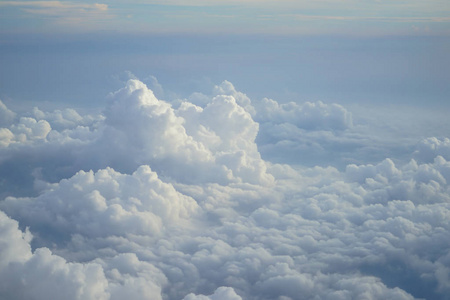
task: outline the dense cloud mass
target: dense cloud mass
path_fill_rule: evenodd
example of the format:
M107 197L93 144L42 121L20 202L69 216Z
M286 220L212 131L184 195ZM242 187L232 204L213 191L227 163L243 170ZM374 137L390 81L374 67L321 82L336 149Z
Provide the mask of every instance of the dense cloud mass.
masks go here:
M160 99L141 81L132 78L121 90L111 93L108 106L99 115L81 115L73 109L44 112L37 108L28 113L16 114L0 102L0 257L0 299L97 299L234 300L279 299L446 299L450 293L450 145L449 138L430 137L420 141L400 159L387 157L374 163L354 163L309 166L297 158L300 149L326 155L333 149L338 157L360 147L371 148L373 143L361 137L360 126L353 121L352 113L341 105L315 102L281 104L271 99L253 101L227 81L215 87L211 95L195 93L188 98L171 103Z

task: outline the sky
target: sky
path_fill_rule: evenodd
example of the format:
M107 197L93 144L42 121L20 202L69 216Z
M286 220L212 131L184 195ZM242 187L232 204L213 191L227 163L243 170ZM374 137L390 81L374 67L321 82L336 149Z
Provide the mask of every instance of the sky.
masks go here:
M421 1L331 1L250 0L238 1L138 1L0 1L0 299L114 299L208 300L447 299L450 292L450 118L450 2L441 0Z
M402 34L426 33L433 34L448 34L450 6L446 0L432 0L424 2L419 0L377 1L338 0L300 1L283 0L213 1L200 0L196 1L122 1L118 0L95 3L88 1L1 1L2 11L2 27L4 31L33 32L63 32L67 31L80 32L103 30L119 32L128 31L166 33L170 32L219 33L261 33L290 34L294 33L313 34L342 33L359 35Z

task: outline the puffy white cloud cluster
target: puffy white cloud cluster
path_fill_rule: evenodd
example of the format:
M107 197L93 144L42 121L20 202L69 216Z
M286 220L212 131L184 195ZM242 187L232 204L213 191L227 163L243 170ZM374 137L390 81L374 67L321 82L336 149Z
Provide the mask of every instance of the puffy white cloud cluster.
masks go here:
M269 99L255 105L227 81L216 87L212 96L195 94L175 107L159 99L140 81L133 79L122 89L112 94L110 105L99 116L82 116L73 110L46 112L35 109L31 115L15 117L3 128L8 141L0 147L1 187L4 196L0 202L0 298L13 299L138 299L231 300L250 299L445 299L450 292L450 160L445 152L447 140L432 138L422 141L407 164L390 157L374 164L349 164L342 170L329 166L301 167L264 161L258 152L269 132L276 134L280 126L293 129L277 133L293 141L295 132L330 134L329 139L347 138L341 132L352 130L351 114L341 106L320 103L281 105Z
M433 161L436 156L443 156L445 159L450 160L450 138L443 138L441 139L434 137L424 139L417 144L417 149L414 154L417 159L421 161L429 162Z
M29 115L21 116L15 123L16 114L10 110L0 101L0 126L4 126L0 130L0 147L7 147L11 144L17 144L12 146L24 147L25 144L29 144L38 141L50 141L61 135L76 135L76 131L89 130L88 128L96 125L96 123L102 120L104 116L80 116L78 112L73 109L57 110L53 112L44 112L35 107ZM50 136L48 134L52 132Z
M357 166L355 165L348 165L346 171L347 178L360 184L364 187L369 187L374 191L372 196L370 193L366 195L367 199L371 199L369 203L380 203L380 201L401 200L411 200L415 203L446 203L450 201L450 196L448 186L450 179L450 163L441 156L437 156L432 164L422 164L418 165L416 161L412 160L400 169L396 168L395 164L388 158L376 166L370 165Z
M316 102L306 102L302 104L293 102L285 103L279 103L272 99L265 98L259 101L251 101L247 95L236 90L230 82L226 81L214 87L212 97L199 93L194 93L187 99L192 103L202 107L206 106L214 96L221 95L232 96L241 107L245 109L259 125L259 132L256 140L260 152L265 159L283 163L294 163L306 165L311 165L319 164L324 166L330 163L336 163L338 159L333 159L333 153L337 148L345 157L354 156L355 152L365 147L366 139L351 131L354 127L352 114L342 106L337 104L327 104L320 101ZM357 156L368 157L367 150Z
M0 295L2 299L46 299L53 297L60 299L109 299L105 289L107 281L100 265L95 263L69 263L61 257L53 255L48 248L41 248L32 252L30 246L31 234L27 231L23 232L18 229L17 221L11 219L0 211L0 278Z
M31 188L23 189L23 181L32 182L42 179L53 182L70 176L81 169L85 171L111 167L122 172L131 173L142 164L149 164L161 177L180 182L190 183L215 182L222 184L244 182L255 184L272 184L274 178L266 172L266 164L261 158L255 142L258 131L258 125L247 111L241 107L233 96L221 95L215 97L203 108L184 101L177 110L168 103L157 98L140 80L131 79L124 88L112 94L110 104L101 116L81 116L72 109L44 113L35 107L31 116L21 117L18 122L0 130L0 162L17 172L27 165L23 173L16 176L3 176L3 196L15 194L18 190L22 190L22 195L29 195L33 192Z
M35 107L32 111L32 115L35 119L39 121L44 120L48 122L51 126L51 128L57 131L62 131L65 129L72 129L80 127L87 127L91 126L97 122L102 120L105 118L102 116L94 116L88 115L82 116L75 110L71 108L67 108L63 110L56 110L52 112L45 112L40 110L39 108Z
M166 284L166 278L160 271L150 264L139 261L135 254L129 253L115 256L106 263L102 259L98 259L94 262L83 263L69 262L63 258L54 254L47 248L39 248L32 252L29 242L32 236L28 231L24 233L18 229L17 221L11 219L0 211L0 242L2 246L0 250L0 263L1 267L0 274L1 281L0 286L0 298L5 299L46 299L50 298L65 299L122 299L126 298L133 299L161 299L161 290L160 286Z
M224 183L235 181L270 184L273 179L265 171L265 164L261 159L255 143L255 139L258 131L258 125L244 109L238 105L234 97L224 95L215 97L203 108L184 101L176 111L169 103L157 99L152 92L141 82L137 80L130 80L127 86L112 95L112 102L105 112L105 128L102 136L98 142L98 148L105 146L115 151L109 163L116 161L123 161L124 156L129 157L134 161L126 163L128 167L134 168L140 164L151 163L152 167L164 176L183 182L199 182L210 181Z
M45 140L48 134L51 130L51 126L47 121L43 120L36 121L36 119L28 117L21 117L18 123L13 125L9 128L0 128L0 147L7 147L11 144L16 143L22 144L29 141L34 141Z
M11 125L11 131L14 135L16 142L24 142L29 140L33 141L34 140L44 140L48 134L51 130L51 126L47 121L43 120L36 121L34 118L22 117L18 124Z
M281 104L271 99L265 98L255 104L257 112L254 119L260 123L260 132L257 141L260 146L260 151L266 159L274 158L276 162L289 163L293 162L302 164L313 165L317 164L326 165L332 162L333 153L338 149L342 152L342 156L346 155L343 150L354 150L356 144L361 143L355 137L346 133L353 128L352 114L339 104L326 104L320 101L314 103L308 102L301 104L291 102Z
M353 126L351 112L349 112L343 107L337 104L328 105L321 102L320 101L316 103L307 102L301 105L294 102L280 104L274 100L265 98L258 104L258 112L256 120L263 123L268 122L275 124L281 124L288 123L294 125L299 128L310 129L344 130Z
M234 290L232 288L226 287L219 287L212 295L208 296L201 295L197 296L192 293L183 298L183 300L242 300L242 298L236 294Z
M71 236L77 234L87 237L124 236L128 234L137 234L149 236L159 236L163 234L165 227L174 223L181 224L181 219L195 218L198 207L197 203L191 198L178 193L171 184L162 182L154 172L147 166L141 166L131 175L121 174L110 168L104 169L95 173L91 171L87 172L81 171L69 179L63 180L51 190L33 199L29 198L8 198L0 204L9 215L15 216L20 215L25 222L31 226L53 228L57 239L61 239L61 235ZM56 240L55 244L63 240ZM50 235L49 239L56 238Z

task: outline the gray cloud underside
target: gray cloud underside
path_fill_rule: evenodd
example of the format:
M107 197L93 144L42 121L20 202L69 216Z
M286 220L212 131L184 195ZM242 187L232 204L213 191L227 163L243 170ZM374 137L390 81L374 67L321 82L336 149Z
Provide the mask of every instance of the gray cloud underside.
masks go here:
M277 163L276 154L285 155L289 148L329 152L335 147L335 154L351 152L352 147L373 147L373 143L362 138L350 112L340 105L322 103L280 104L270 99L254 102L227 82L218 85L210 96L197 93L175 105L158 99L142 82L134 78L124 88L112 94L108 107L100 115L81 115L72 109L46 113L36 108L27 114L18 115L0 103L1 128L0 133L0 183L3 200L0 205L0 299L171 299L198 300L281 299L445 299L450 292L450 190L450 143L448 139L431 137L420 141L406 156L411 159L399 161L391 157L371 164L347 164L342 169L331 166L304 167ZM300 161L285 156L285 162ZM262 160L260 149L267 149Z

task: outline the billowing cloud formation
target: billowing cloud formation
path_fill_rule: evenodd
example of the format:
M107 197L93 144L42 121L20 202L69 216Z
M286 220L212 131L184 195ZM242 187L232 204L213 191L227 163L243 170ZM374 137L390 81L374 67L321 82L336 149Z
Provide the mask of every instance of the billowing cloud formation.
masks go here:
M33 109L32 116L21 117L18 123L0 131L0 143L3 147L0 157L7 160L6 164L10 169L19 170L25 162L36 172L17 175L19 182L14 181L16 177L5 176L5 190L18 189L24 192L23 183L24 178L31 182L42 176L48 181L56 181L70 176L81 169L86 170L110 167L120 171L130 173L143 164L149 164L162 177L186 183L215 182L223 184L240 182L272 184L274 178L266 172L266 164L261 158L255 142L258 131L258 125L247 111L240 106L234 97L225 95L216 96L203 108L186 101L176 110L169 103L157 99L151 91L139 80L130 80L124 88L111 95L111 103L100 116L81 116L75 111L70 109L48 113ZM15 159L7 159L12 155Z
M101 265L93 263L82 264L78 263L69 263L61 257L53 255L48 248L42 248L35 250L33 254L29 243L31 236L28 230L24 233L19 230L17 222L7 217L4 213L0 211L0 228L1 236L0 261L1 271L0 296L5 299L45 299L49 297L54 297L64 299L108 299L108 294L104 291L107 284Z
M337 156L333 154L338 148L343 156L355 156L355 151L362 151L356 157L369 157L367 151L371 151L372 147L367 147L367 137L362 137L357 133L350 130L354 128L352 114L339 104L327 104L320 101L316 102L307 102L300 104L292 102L281 104L274 100L265 98L260 101L252 102L247 95L236 90L230 82L225 81L214 87L212 96L223 95L232 96L240 106L246 110L259 125L258 135L256 141L258 149L263 157L275 162L305 164L310 165L318 164L325 166L330 163L337 163L332 159ZM190 102L202 107L209 103L212 98L200 93L194 93L189 98Z
M2 199L0 203L0 299L46 299L57 296L66 299L180 299L188 300L299 299L445 299L450 292L450 163L447 151L448 139L429 138L419 142L415 151L409 151L407 162L388 157L375 163L350 164L340 169L330 166L306 167L276 163L261 158L259 149L287 140L300 142L299 133L309 139L321 135L322 140L339 141L355 134L351 113L340 105L320 103L282 104L266 99L256 104L227 81L216 87L211 96L196 93L176 107L159 99L140 80L132 79L123 88L111 95L110 103L101 115L83 116L71 109L49 112L36 109L22 117L9 113L11 118L0 131L0 155Z
M299 105L293 102L279 105L275 100L265 98L259 105L258 117L257 120L261 122L270 122L276 124L281 124L286 123L294 125L300 128L311 129L322 129L343 130L352 126L352 117L350 113L341 106L336 104L326 105L321 102L313 103L307 102L303 105Z
M203 109L185 101L176 111L169 103L157 99L152 92L141 82L137 80L130 80L126 87L112 95L112 102L105 112L105 120L106 126L99 143L99 147L107 145L109 149L115 149L117 157L112 157L111 160L122 161L124 156L130 157L134 160L127 165L134 167L141 164L150 162L157 171L168 177L184 182L212 181L220 183L238 181L269 184L273 179L265 171L265 164L261 159L255 141L258 130L258 125L251 117L237 102L234 97L220 96L215 97Z
M113 235L120 236L128 234L138 234L151 236L162 235L165 225L169 226L175 222L180 222L180 218L185 219L195 217L195 213L198 208L197 204L193 199L180 194L169 184L161 182L155 173L147 166L142 166L131 175L120 174L109 168L95 173L81 171L71 178L60 182L55 188L35 199L23 198L19 200L7 199L1 204L7 207L6 211L14 215L26 215L27 223L31 224L37 221L39 226L43 226L54 229L62 234L79 234L92 237ZM90 214L85 213L90 210Z
M450 138L439 139L435 137L431 137L423 140L418 143L417 149L414 153L418 160L423 161L429 162L434 160L434 158L438 155L442 156L448 160L450 159Z
M204 295L197 296L193 294L192 293L186 296L183 300L242 300L242 298L236 294L232 288L226 287L220 287L210 296L202 296Z

